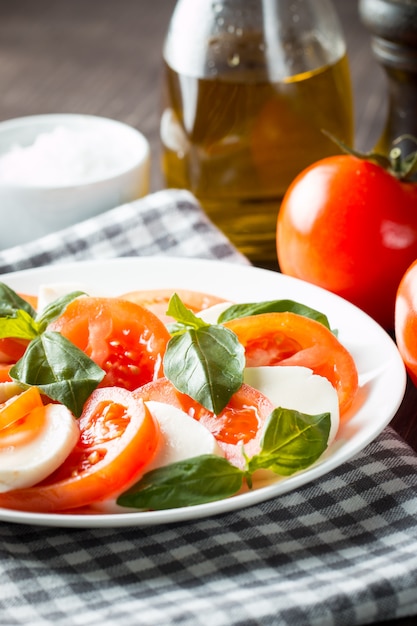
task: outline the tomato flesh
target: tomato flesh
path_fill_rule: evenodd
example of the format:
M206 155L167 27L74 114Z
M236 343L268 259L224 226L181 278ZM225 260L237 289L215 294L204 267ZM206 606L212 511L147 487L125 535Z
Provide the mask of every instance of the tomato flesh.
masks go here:
M99 298L81 297L71 302L60 317L49 325L48 330L59 332L81 349L106 372L101 386L118 386L132 390L163 375L162 360L170 335L164 324L151 312L135 303L113 298Z
M0 494L0 506L27 511L48 512L58 512L86 506L95 501L113 496L129 485L141 474L154 455L159 442L159 429L145 405L133 397L131 392L118 388L102 388L94 391L87 402L79 420L80 434L79 441L64 463L46 479L33 487L15 490Z
M21 393L12 397L4 403L0 405L0 429L7 427L28 414L32 409L43 406L41 395L37 387L30 387Z
M353 358L348 351L326 327L318 322L309 318L289 312L282 313L269 313L235 319L223 324L234 332L245 349L246 366L274 365L287 366L295 365L307 367L313 370L315 374L325 376L332 383L338 394L340 413L344 413L350 407L358 389L358 378L357 369Z

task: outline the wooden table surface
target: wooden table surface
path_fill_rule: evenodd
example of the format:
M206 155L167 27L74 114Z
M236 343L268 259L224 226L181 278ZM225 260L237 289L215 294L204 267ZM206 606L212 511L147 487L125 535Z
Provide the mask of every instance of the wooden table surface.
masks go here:
M0 121L21 116L46 113L78 113L98 115L117 119L140 129L150 141L152 152L151 188L154 192L163 186L159 165L159 109L162 41L176 0L0 0ZM369 35L358 19L357 0L334 0L341 18L348 47L355 101L356 147L361 150L370 150L382 130L386 112L386 85L384 73L372 56ZM417 390L409 383L404 402L391 424L417 452ZM416 624L416 618L407 618L383 624L409 625Z

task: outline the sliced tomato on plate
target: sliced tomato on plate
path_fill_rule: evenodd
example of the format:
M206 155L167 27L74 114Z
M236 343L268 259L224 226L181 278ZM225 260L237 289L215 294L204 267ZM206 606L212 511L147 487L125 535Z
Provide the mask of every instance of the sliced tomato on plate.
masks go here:
M28 414L34 408L43 406L42 398L38 388L36 387L30 387L19 394L12 397L0 405L0 430L12 424Z
M1 363L0 361L0 383L8 382L12 382L12 380L9 374L10 369L13 364L11 363Z
M316 374L326 377L332 384L338 393L340 412L343 413L349 408L358 389L358 373L353 357L330 330L315 320L291 312L267 313L235 319L223 324L235 333L245 349L246 363L248 367L275 365L289 366L296 365L310 368Z
M30 341L11 337L0 338L0 364L13 364L19 360L23 355Z
M158 316L164 323L173 321L171 317L166 315L169 302L174 293L178 295L185 306L193 312L197 313L210 307L226 301L223 298L207 293L183 289L160 289L138 290L126 293L120 296L123 299L134 302L148 309Z
M80 297L71 302L60 317L49 325L48 330L59 332L87 354L90 358L106 372L101 386L118 386L132 390L163 375L162 360L170 335L164 324L151 312L135 303L113 298Z
M145 405L134 398L131 392L118 388L102 388L94 391L87 402L79 420L80 436L78 443L62 465L45 480L32 487L0 493L0 507L37 512L57 512L86 506L95 501L109 497L128 486L135 480L152 458L157 448L160 436L158 427Z
M242 452L242 446L244 446L245 453L250 457L259 452L261 437L264 423L274 408L270 400L257 390L245 384L234 394L225 409L217 416L187 395L178 391L168 379L162 378L140 388L133 392L134 397L146 401L152 400L172 405L182 410L205 426L213 435L224 452L227 459L237 466L243 467L244 463Z

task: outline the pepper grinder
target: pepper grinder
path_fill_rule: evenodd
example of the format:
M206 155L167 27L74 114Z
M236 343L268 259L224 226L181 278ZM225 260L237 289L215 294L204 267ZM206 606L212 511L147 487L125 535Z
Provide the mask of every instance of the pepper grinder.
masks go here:
M372 49L376 59L382 66L387 76L388 82L388 114L383 132L374 150L388 155L396 138L403 137L395 145L401 149L402 156L406 156L417 151L417 0L359 0L359 13L362 23L370 32ZM415 137L414 142L411 136Z

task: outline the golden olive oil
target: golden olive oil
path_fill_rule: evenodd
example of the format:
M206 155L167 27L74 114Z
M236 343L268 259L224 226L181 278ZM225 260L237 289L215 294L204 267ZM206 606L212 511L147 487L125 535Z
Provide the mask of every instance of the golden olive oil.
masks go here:
M163 149L162 162L167 187L190 189L194 193L209 217L230 239L239 250L255 263L268 265L276 262L276 221L281 200L289 184L300 171L317 160L340 151L332 141L322 133L322 128L348 144L352 143L353 127L352 98L347 57L343 57L334 64L294 76L277 83L239 78L239 82L234 82L225 75L207 80L179 74L166 64L164 107L161 123L161 136Z

